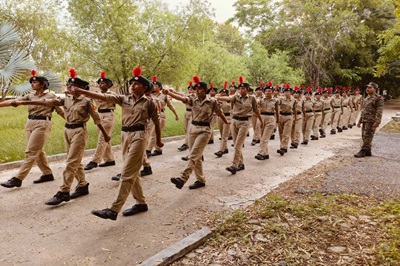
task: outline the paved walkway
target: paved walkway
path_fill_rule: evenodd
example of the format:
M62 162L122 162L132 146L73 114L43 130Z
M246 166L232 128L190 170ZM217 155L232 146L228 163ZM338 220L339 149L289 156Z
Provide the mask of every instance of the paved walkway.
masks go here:
M258 152L258 146L250 146L251 137L247 138L244 151L246 170L233 175L226 171L225 167L231 164L232 152L221 158L217 158L212 154L220 148L216 137L216 144L206 146L204 170L207 180L207 187L193 191L188 189L188 185L194 182L194 178L189 179L188 184L180 191L169 181L170 177L177 177L186 164L180 158L187 153L176 151L182 141L173 141L166 144L162 156L152 157L153 175L143 178L144 191L149 205L149 212L131 217L124 217L120 215L116 221L100 219L90 214L90 210L105 208L112 202L118 183L110 180L111 176L119 172L122 161L120 152L115 152L117 165L112 167L93 169L87 173L87 179L90 184L90 195L53 207L47 206L43 203L55 194L62 182L61 177L64 165L62 160L51 164L57 181L36 185L31 182L41 174L35 166L20 188L12 189L0 188L0 200L4 203L0 205L2 229L0 233L0 264L45 265L57 265L65 263L67 265L103 265L107 264L120 265L134 265L201 228L206 221L208 215L250 204L256 199L265 195L274 187L335 154L335 150L360 142L360 129L354 128L342 133L315 141L311 141L307 147L302 145L296 150L290 150L283 158L275 152L279 147L279 139L270 142L270 160L260 161L253 158ZM0 181L7 180L16 173L18 169L11 169L0 172ZM383 125L396 113L396 109L388 107L384 113ZM124 207L124 210L134 204L134 200L130 197ZM90 162L91 157L84 157L84 163Z

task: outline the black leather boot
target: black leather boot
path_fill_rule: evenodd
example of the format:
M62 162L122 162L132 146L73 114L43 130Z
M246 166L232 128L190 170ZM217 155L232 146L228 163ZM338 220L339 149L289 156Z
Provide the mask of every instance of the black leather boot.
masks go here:
M358 158L362 158L366 156L366 150L362 149L361 149L358 153L354 154L354 157Z
M77 187L75 191L75 192L70 195L70 198L73 199L89 194L89 188L88 190L89 184L88 182L86 185L87 186L81 187Z

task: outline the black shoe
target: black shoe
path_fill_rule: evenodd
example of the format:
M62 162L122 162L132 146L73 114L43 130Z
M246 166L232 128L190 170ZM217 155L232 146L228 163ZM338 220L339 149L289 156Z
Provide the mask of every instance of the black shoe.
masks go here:
M181 189L184 185L185 182L180 178L179 177L177 178L171 178L170 181L179 189Z
M212 139L210 139L207 144L214 144L214 140Z
M158 150L154 150L152 154L151 152L151 156L155 156L162 155L162 151Z
M365 150L365 155L368 156L372 156L372 154L371 150Z
M199 181L195 181L196 182L189 186L189 189L196 189L202 187L206 186L205 185L205 183Z
M148 207L147 204L136 204L130 208L123 211L123 216L131 216L139 213L148 211Z
M117 175L112 177L111 180L115 181L119 181L121 177L121 173L117 174Z
M304 140L304 141L300 143L303 145L307 145L308 144L308 140Z
M152 168L149 166L145 167L144 166L143 171L142 169L140 173L142 177L144 176L151 175L152 173Z
M324 133L323 129L319 129L320 134L322 135Z
M260 142L260 140L256 140L256 143L259 144Z
M342 130L348 130L348 128L347 127L343 127Z
M297 149L298 147L298 143L291 143L291 147L289 148L293 149Z
M318 140L318 137L314 136L311 136L311 140Z
M88 182L84 187L77 187L75 191L75 192L70 195L70 199L74 199L82 196L90 194L89 193L89 188L88 190L89 184Z
M146 154L148 158L149 157L151 156L151 150L146 150Z
M1 182L1 186L8 188L19 187L21 187L22 183L22 180L19 179L15 177L12 177L12 178L2 183Z
M183 156L185 157L181 157L181 160L186 161L190 160L189 159L188 156Z
M275 135L273 135L275 134L271 135L270 140L274 140L275 139Z
M214 154L218 157L222 157L223 154L225 154L221 151L216 152Z
M54 181L54 177L53 174L49 174L47 175L43 175L38 179L37 179L32 182L36 184L45 182Z
M348 128L351 129L352 129L353 125L348 125Z
M324 134L319 136L321 137L319 138L325 138L327 136Z
M189 148L188 145L184 144L182 146L177 149L180 151L184 151L188 149Z
M90 170L97 167L98 165L97 163L90 161L84 168L84 170Z
M103 167L112 166L116 165L115 161L107 161L109 162L105 162L103 163L98 165L99 167Z
M228 149L225 149L223 152L223 154L228 154L229 153Z
M232 173L230 174L236 174L237 168L234 166L230 166L225 169L230 172Z
M253 139L251 143L251 146L253 146L257 144L257 140Z
M254 157L258 160L264 160L269 159L269 155L264 155L258 154Z
M117 218L118 213L110 209L105 209L101 210L95 210L91 211L92 214L101 218L106 219L116 220Z
M232 140L233 138L234 137L230 136L229 135L228 140Z
M244 164L239 164L237 170L237 171L241 171L245 169L245 168Z
M285 151L283 149L279 149L278 151L277 149L277 153L279 153L282 157L285 153Z
M330 134L333 134L331 135L336 134L336 130L335 129L331 129Z
M339 133L343 131L342 128L339 127L337 128L338 132Z
M45 203L47 205L58 205L63 202L65 201L66 202L70 201L70 196L69 192L60 192L60 191L55 195L50 200Z
M366 156L366 150L362 149L361 149L358 153L354 154L354 157L358 158L362 158Z

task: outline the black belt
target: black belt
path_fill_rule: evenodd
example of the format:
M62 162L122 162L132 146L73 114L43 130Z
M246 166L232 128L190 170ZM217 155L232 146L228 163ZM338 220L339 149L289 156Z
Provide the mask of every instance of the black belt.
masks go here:
M292 115L292 113L291 112L285 113L287 112L280 112L280 115Z
M308 110L310 111L305 111L305 113L311 113L315 111L312 110ZM321 111L320 110L320 112L321 112Z
M275 115L275 113L273 112L262 112L259 114L264 115Z
M210 124L209 122L196 121L192 121L191 124L198 126L208 126L209 128Z
M249 117L243 117L237 116L233 116L233 119L241 121L248 121Z
M28 119L35 120L47 120L51 121L51 117L44 116L40 116L28 115Z
M230 116L230 113L224 113L225 116Z
M315 110L315 112L322 112L322 110Z
M334 106L334 108L340 108L340 106Z
M193 110L189 108L186 108L186 111L190 111L189 112Z
M323 110L328 111L326 110L331 110L331 108L326 108Z
M163 112L166 110L164 109L159 110L162 112Z
M112 109L98 109L98 112L101 113L109 113L115 111Z
M72 124L65 123L65 127L69 129L74 129L84 127L84 123Z
M132 126L122 126L122 129L121 130L125 132L132 132L139 131L143 131L145 130L145 126L143 125L134 125Z
M302 114L302 112L297 112L297 116L298 115Z

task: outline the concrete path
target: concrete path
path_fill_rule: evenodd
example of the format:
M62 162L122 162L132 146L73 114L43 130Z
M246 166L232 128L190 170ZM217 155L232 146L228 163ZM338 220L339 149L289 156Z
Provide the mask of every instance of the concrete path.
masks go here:
M260 161L253 158L258 152L258 145L250 146L251 137L247 138L244 151L246 169L233 176L224 169L231 164L233 148L229 147L230 153L221 158L217 158L212 154L219 149L219 140L215 138L216 144L208 145L204 154L205 159L204 166L207 183L206 187L192 191L187 186L195 181L193 176L180 191L168 180L172 177L177 177L186 164L180 158L187 153L176 150L182 143L176 140L166 143L162 156L152 157L153 175L144 177L142 182L149 207L149 212L130 217L118 216L117 221L104 220L90 214L91 209L101 209L109 206L113 199L118 183L110 180L110 177L119 172L122 161L120 151L115 152L117 166L93 169L87 173L87 179L90 184L90 195L53 207L47 206L43 203L55 194L62 182L63 161L52 162L51 166L56 177L56 181L37 185L31 182L41 174L35 166L20 188L10 189L0 187L0 220L2 228L0 232L0 265L60 265L135 265L203 227L207 222L209 215L251 204L255 200L265 195L275 187L334 154L338 148L346 147L349 142L360 142L360 129L355 128L317 141L312 141L306 146L301 145L297 150L291 150L283 157L275 152L279 147L279 140L270 141L270 160ZM398 110L389 105L385 111L382 125L389 121ZM0 182L9 179L16 173L17 169L0 171ZM124 209L128 208L135 203L133 198L129 197ZM90 161L91 155L84 158L84 164Z

